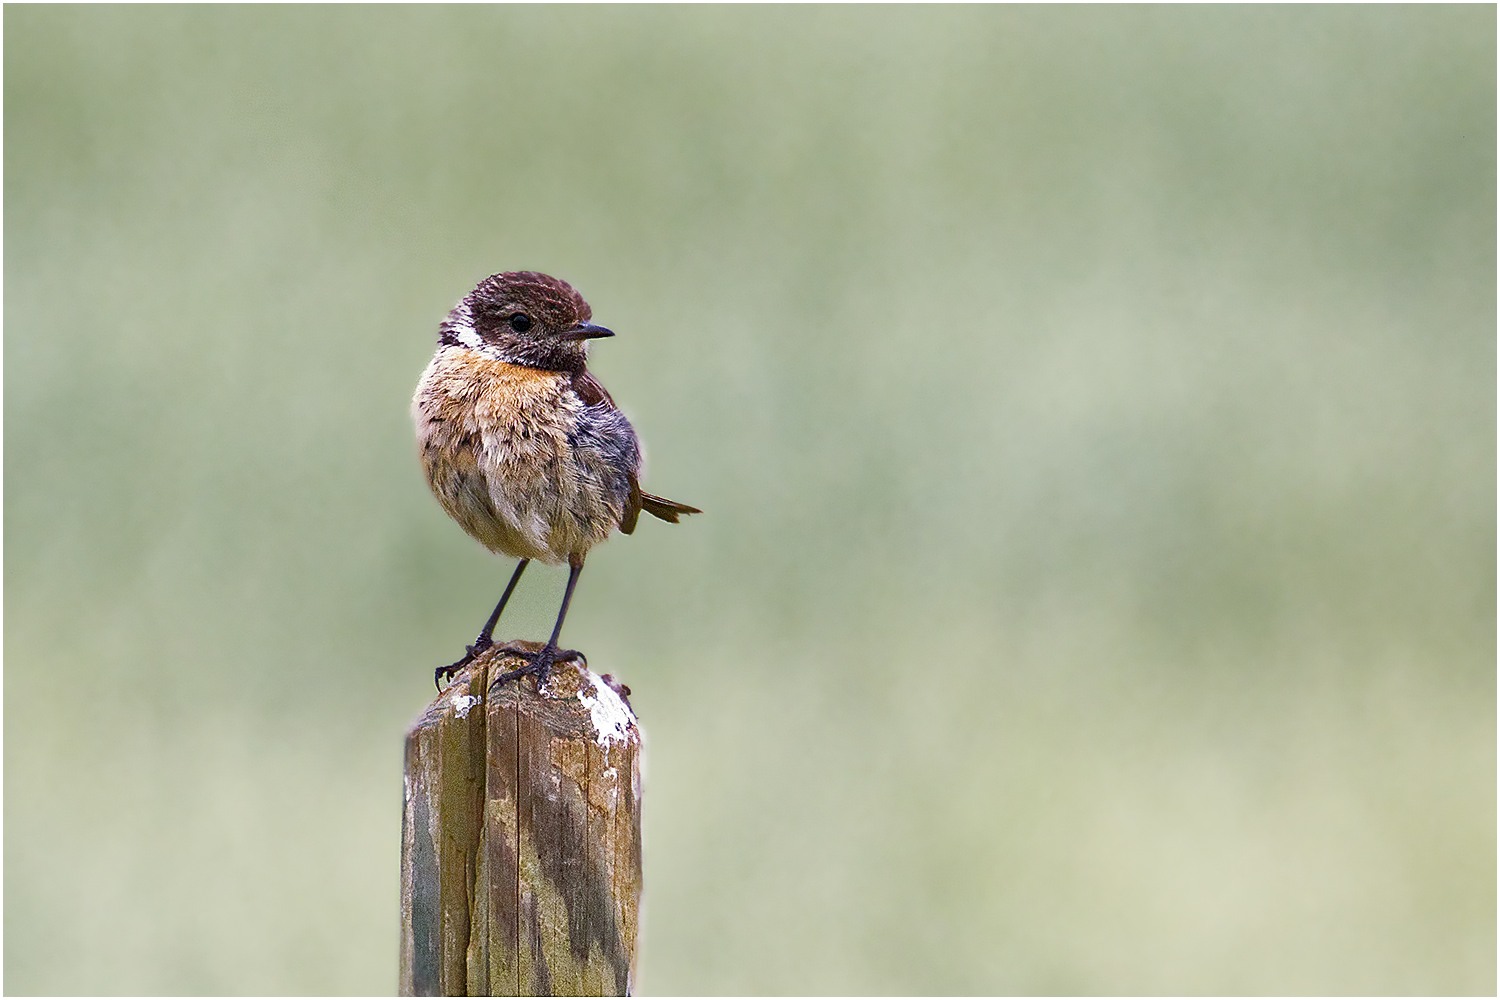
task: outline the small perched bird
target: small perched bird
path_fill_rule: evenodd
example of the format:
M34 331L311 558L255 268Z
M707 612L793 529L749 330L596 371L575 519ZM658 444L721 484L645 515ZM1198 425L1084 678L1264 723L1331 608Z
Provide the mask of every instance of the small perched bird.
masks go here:
M591 307L566 281L535 272L504 272L485 279L453 308L439 328L437 351L419 382L412 405L420 456L431 490L450 517L490 551L520 559L508 585L477 639L461 659L434 672L439 687L493 644L493 631L530 560L571 566L565 594L549 642L536 653L505 647L528 664L498 677L497 685L531 672L543 681L554 662L580 654L558 648L558 640L587 552L614 532L633 533L641 510L670 523L701 510L643 492L638 484L642 452L633 428L586 366L589 340L615 335L591 322Z

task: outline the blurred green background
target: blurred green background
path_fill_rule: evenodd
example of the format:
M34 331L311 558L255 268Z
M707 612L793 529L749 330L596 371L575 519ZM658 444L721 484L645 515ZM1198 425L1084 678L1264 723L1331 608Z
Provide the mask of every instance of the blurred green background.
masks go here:
M564 638L632 685L647 737L645 993L1491 993L1495 990L1496 10L1476 8L35 8L5 11L5 988L12 993L383 993L396 984L401 735L497 598L512 567L473 544L427 494L415 457L408 402L446 309L488 272L529 267L565 276L621 336L596 346L594 366L648 443L647 487L708 511L676 528L652 522L592 554ZM502 635L544 638L566 574L530 573Z

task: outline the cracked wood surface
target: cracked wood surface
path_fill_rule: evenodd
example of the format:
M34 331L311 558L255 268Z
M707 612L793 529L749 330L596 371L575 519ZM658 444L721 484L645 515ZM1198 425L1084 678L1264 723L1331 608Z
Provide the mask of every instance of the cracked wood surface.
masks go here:
M402 931L399 987L401 995L628 995L634 980L641 874L640 823L640 733L625 704L607 683L573 663L557 664L544 694L528 676L489 696L488 681L521 662L490 651L451 681L407 734L402 847Z

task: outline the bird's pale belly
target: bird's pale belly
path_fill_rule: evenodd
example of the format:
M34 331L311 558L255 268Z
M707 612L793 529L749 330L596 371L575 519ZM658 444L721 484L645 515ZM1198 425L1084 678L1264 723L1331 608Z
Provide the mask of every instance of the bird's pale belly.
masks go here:
M413 406L423 466L431 489L442 506L470 535L495 553L558 564L602 542L622 521L625 498L609 488L610 480L597 452L575 447L568 429L576 427L583 404L569 388L567 376L491 360L459 347L438 352L419 384Z

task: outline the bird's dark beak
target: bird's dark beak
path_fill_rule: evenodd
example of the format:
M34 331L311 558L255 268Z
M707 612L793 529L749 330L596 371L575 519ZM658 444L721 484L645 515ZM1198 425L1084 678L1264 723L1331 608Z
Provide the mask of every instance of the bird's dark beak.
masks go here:
M590 324L579 324L559 335L562 340L574 341L615 336L612 330Z

